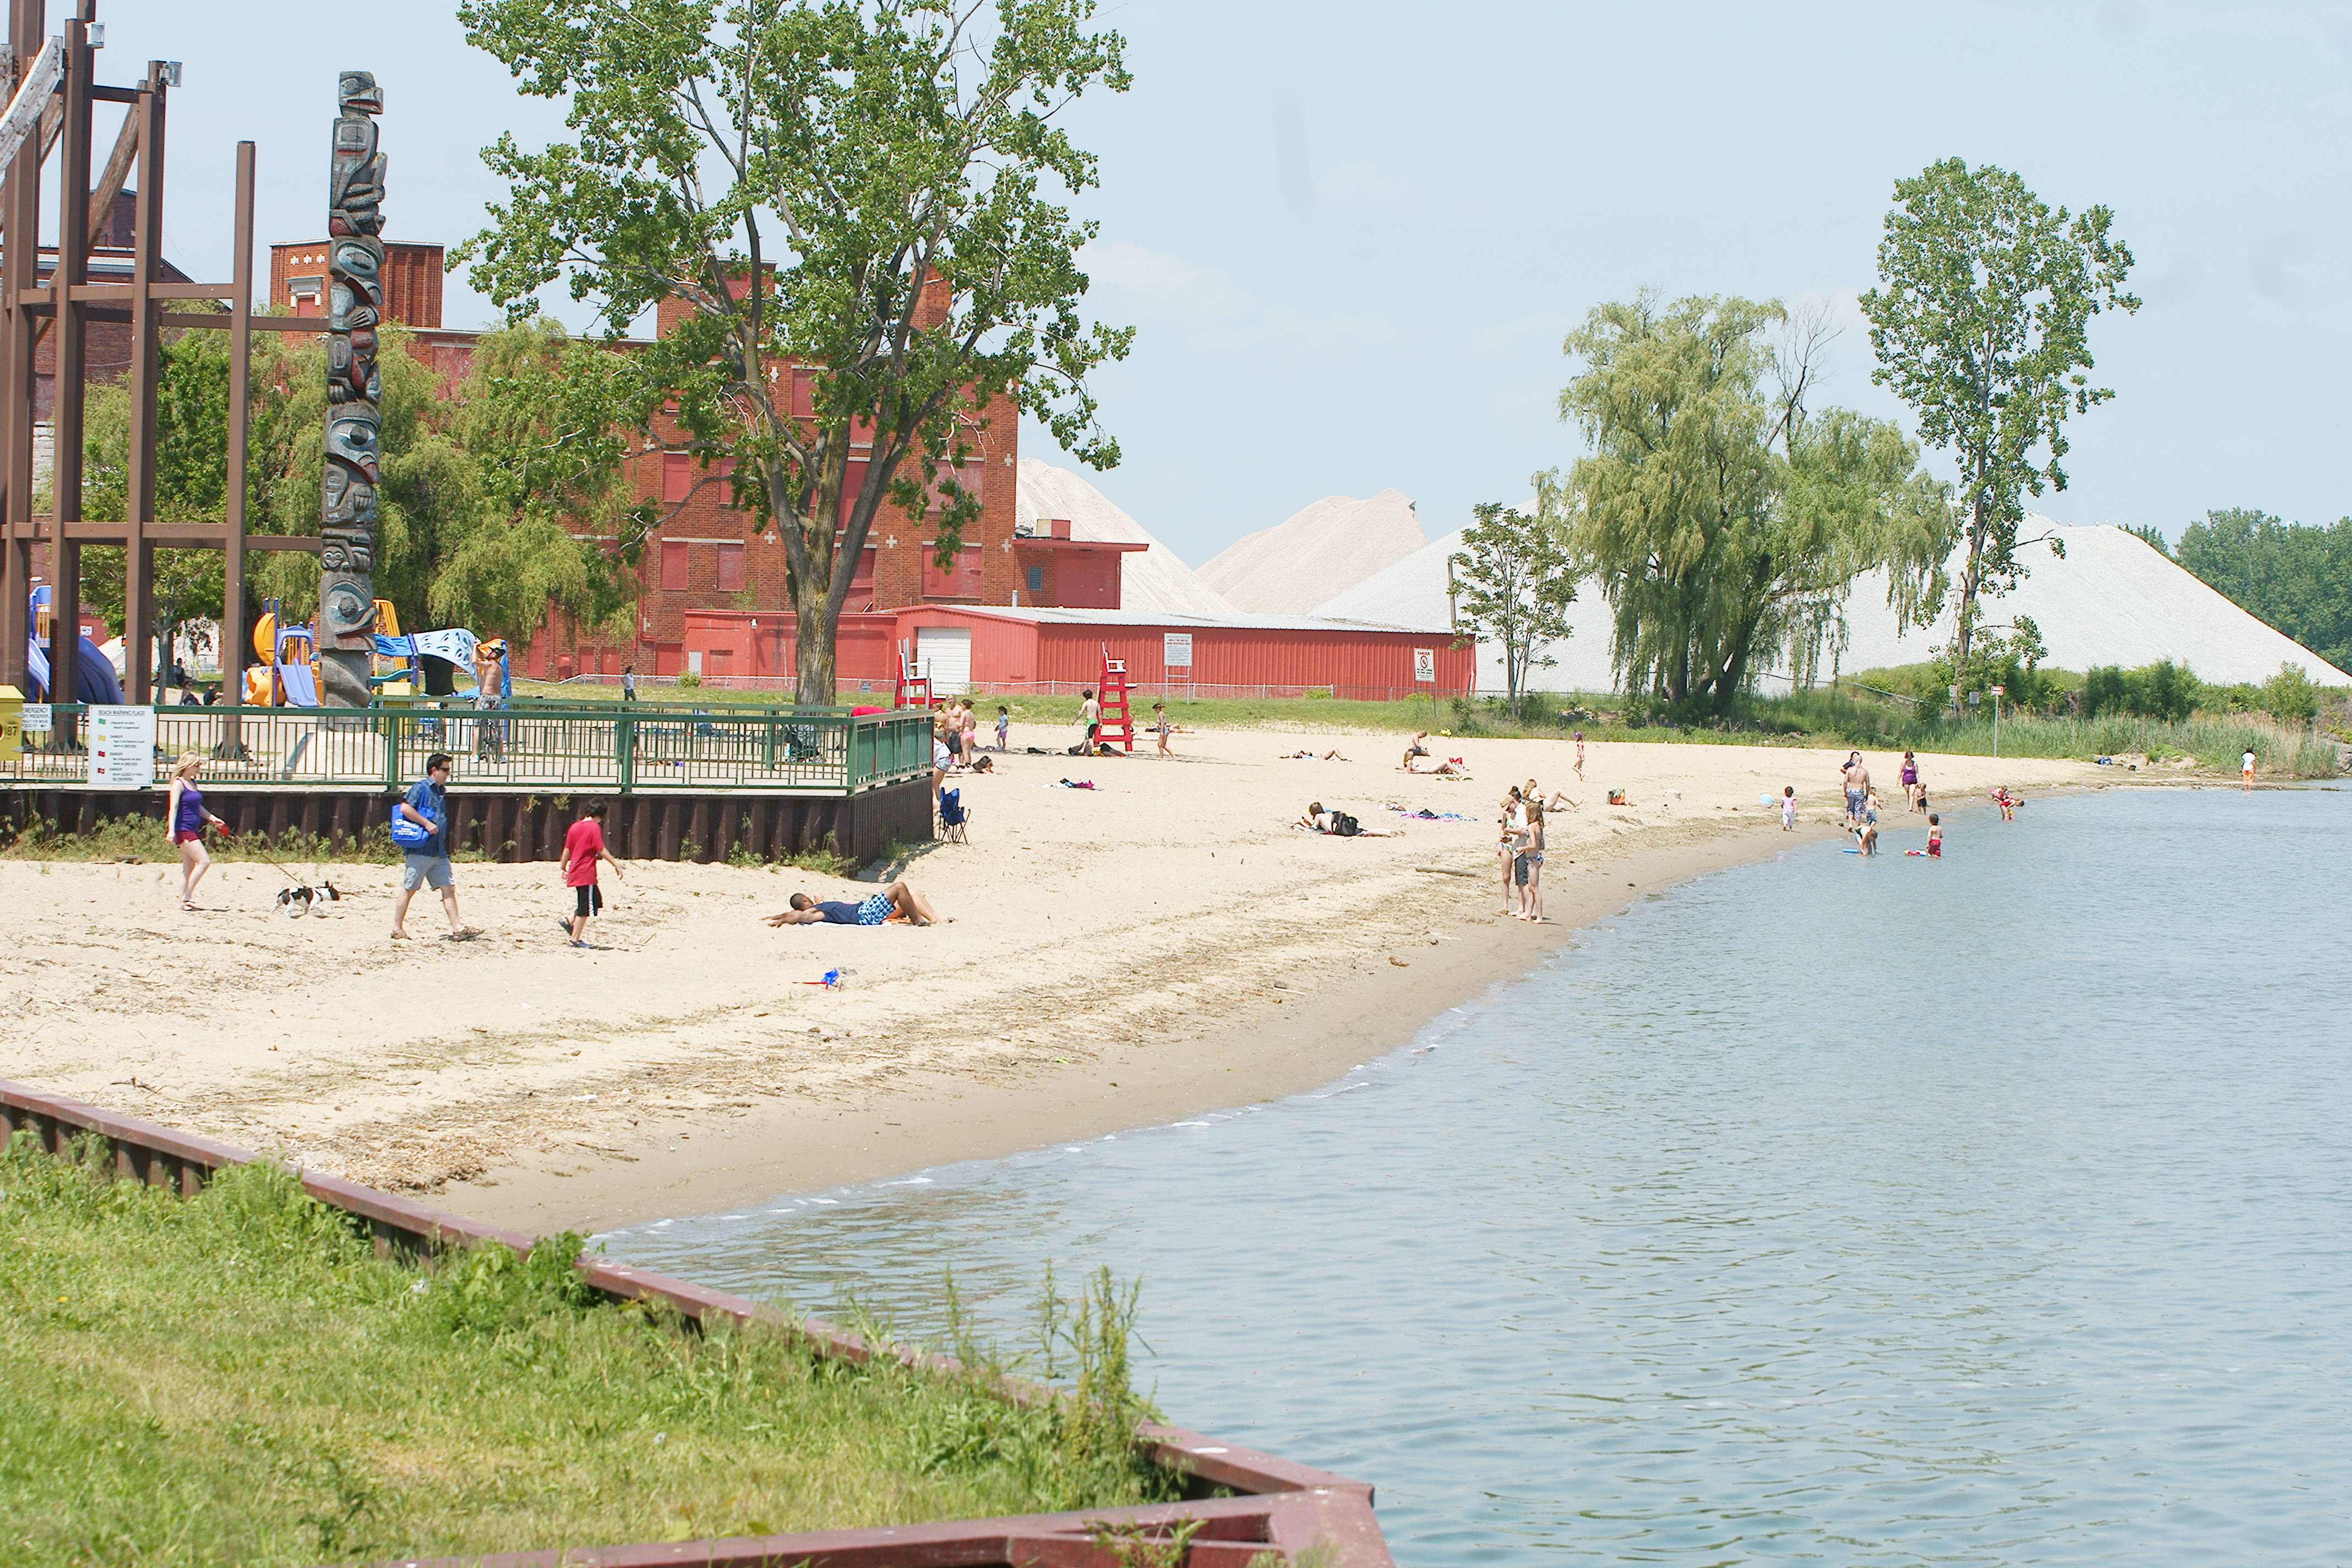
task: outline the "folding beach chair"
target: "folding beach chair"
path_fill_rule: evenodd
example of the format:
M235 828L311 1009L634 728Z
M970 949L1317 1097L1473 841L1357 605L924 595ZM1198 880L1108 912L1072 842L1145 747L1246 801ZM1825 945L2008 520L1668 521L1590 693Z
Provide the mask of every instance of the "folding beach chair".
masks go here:
M971 813L961 804L961 788L944 788L940 791L939 803L940 836L943 841L950 843L967 843L966 831Z

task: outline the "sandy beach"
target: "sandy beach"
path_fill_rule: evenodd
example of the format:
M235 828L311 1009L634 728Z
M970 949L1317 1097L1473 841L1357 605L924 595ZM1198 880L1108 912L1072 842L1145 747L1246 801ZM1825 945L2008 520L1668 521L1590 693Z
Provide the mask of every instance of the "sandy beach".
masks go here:
M176 867L0 861L0 972L13 1018L0 1074L529 1229L592 1228L1006 1152L1302 1091L1404 1040L1431 1016L1526 970L1578 926L1673 882L1790 845L1764 795L1797 786L1804 837L1835 831L1841 750L1593 742L1580 785L1560 741L1438 741L1475 775L1463 783L1399 773L1399 735L1249 730L1179 735L1177 759L1005 755L996 775L963 779L971 842L927 846L897 869L953 921L932 928L766 927L793 891L859 898L872 887L793 869L635 862L604 883L609 904L588 953L567 949L557 922L571 906L556 866L458 865L463 913L487 938L450 944L428 892L410 910L411 942L387 940L396 867L328 867L349 898L303 920L278 913L278 871L253 863L215 867L191 914L178 910ZM1504 918L1494 826L1504 790L1532 776L1583 803L1550 818L1545 926ZM2113 780L2088 763L1923 756L1939 808L1979 804L1997 783L2031 795ZM1890 856L1924 839L1924 818L1903 813L1895 756L1874 755ZM1288 827L1310 799L1353 813L1384 837L1329 838ZM1953 854L1997 825L1979 812L1946 827ZM805 984L837 965L856 971L837 991ZM1282 760L1283 752L1338 749L1347 761ZM1060 732L1014 733L1014 745L1066 743ZM1408 819L1391 805L1462 819Z

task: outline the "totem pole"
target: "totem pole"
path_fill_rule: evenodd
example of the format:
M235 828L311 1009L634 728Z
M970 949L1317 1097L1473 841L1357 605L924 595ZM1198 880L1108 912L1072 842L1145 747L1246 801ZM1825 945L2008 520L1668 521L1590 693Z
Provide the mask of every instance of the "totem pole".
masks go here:
M375 616L372 575L378 512L380 404L377 340L383 302L382 218L385 161L377 152L382 94L371 72L341 72L331 155L327 392L320 604L315 629L323 705L364 707L369 700Z

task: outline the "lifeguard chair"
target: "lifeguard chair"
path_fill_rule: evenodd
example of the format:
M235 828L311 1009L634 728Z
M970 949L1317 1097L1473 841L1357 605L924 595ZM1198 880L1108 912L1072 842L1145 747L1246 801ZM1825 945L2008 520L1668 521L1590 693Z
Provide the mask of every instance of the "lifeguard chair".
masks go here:
M927 673L919 673L908 644L902 641L900 645L899 673L896 686L894 709L918 707L927 710L936 706L931 689L931 682Z
M1102 671L1097 687L1099 708L1098 744L1120 743L1130 755L1135 748L1129 699L1131 688L1123 660L1108 657L1106 644L1103 655Z

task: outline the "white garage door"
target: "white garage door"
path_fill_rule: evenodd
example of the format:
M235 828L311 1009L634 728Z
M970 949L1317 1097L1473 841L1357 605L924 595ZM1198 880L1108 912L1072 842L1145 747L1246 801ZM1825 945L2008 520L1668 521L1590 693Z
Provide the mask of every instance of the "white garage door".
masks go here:
M929 675L933 694L942 696L963 692L971 683L971 630L968 627L917 627L916 632L916 658L918 673Z

